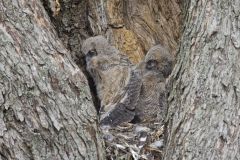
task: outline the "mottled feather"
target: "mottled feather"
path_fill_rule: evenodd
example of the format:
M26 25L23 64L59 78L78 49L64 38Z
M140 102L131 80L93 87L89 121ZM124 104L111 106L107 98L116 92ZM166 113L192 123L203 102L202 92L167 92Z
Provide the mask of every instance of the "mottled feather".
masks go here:
M170 74L172 70L174 62L174 58L173 57L168 50L160 45L158 45L151 48L148 52L145 58L131 73L131 77L129 80L127 85L121 93L117 97L118 100L115 100L114 103L109 103L112 109L104 115L104 116L101 120L101 125L108 125L112 127L116 126L124 122L129 122L136 118L142 123L161 122L163 121L167 105L166 102L166 97L165 80Z
M113 46L108 43L107 39L102 36L97 36L86 39L83 43L82 47L82 51L85 55L87 70L92 77L95 83L97 91L98 96L101 102L101 112L107 112L112 108L108 108L110 103L112 103L117 96L120 91L126 86L130 76L130 72L132 65L126 56L124 55L118 50Z

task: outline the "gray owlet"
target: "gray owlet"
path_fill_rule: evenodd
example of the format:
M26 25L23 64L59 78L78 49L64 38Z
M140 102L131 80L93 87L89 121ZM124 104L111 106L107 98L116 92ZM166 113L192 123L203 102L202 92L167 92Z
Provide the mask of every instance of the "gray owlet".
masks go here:
M167 49L161 46L162 45L158 45L151 48L148 52L145 58L131 73L130 79L124 92L122 92L122 99L116 103L112 105L111 110L102 118L100 122L102 126L109 126L114 127L124 122L129 122L136 119L139 123L162 122L164 117L164 113L166 109L166 97L165 80L170 74L173 68L174 62L174 58Z
M122 54L113 46L108 43L107 39L102 36L95 36L97 37L92 37L85 40L82 46L82 51L85 55L86 62L87 66L87 70L90 74L94 80L99 98L101 102L101 112L107 111L111 108L107 108L109 103L114 101L116 95L123 87L127 85L128 79L129 79L130 69L132 65L126 56Z

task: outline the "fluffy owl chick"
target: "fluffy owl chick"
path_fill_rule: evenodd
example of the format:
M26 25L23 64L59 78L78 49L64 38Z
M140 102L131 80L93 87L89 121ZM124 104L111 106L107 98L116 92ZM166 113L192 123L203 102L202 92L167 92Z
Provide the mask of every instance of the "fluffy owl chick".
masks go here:
M82 51L85 55L87 70L92 77L95 83L97 89L97 93L101 102L101 112L108 111L110 106L106 105L113 101L113 99L119 91L126 85L129 78L131 64L127 57L123 55L114 47L110 45L106 39L102 36L95 36L97 37L92 37L85 40L82 46Z
M107 126L114 127L124 122L129 122L134 119L141 123L160 122L162 121L166 106L166 99L165 80L170 74L172 70L174 63L174 58L167 49L161 46L162 45L158 45L151 48L148 52L143 62L138 65L136 73L141 77L132 75L128 83L127 89L124 93L123 99L113 105L112 110L108 112L105 116L101 121L101 126ZM134 71L131 73L135 73Z
M164 118L166 107L167 106L165 82L167 77L170 75L174 65L174 58L172 54L167 49L160 45L156 45L149 50L145 58L144 63L145 64L143 73L142 82L142 89L141 89L139 105L136 108L136 117L142 122L148 122L148 123L152 121L157 122L161 122Z
M131 73L129 81L126 87L121 91L116 96L113 102L109 104L108 108L112 108L111 109L100 117L100 125L103 126L108 126L113 127L118 125L124 122L129 122L133 120L135 116L135 109L138 104L142 85L142 71L138 65L134 70L131 71Z

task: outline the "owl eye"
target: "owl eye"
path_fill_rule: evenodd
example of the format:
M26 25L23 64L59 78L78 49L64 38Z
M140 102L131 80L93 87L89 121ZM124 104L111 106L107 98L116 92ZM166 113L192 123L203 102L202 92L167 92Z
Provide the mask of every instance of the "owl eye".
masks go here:
M151 60L147 61L146 65L146 69L150 69L149 70L153 69L157 67L158 63L156 60Z
M88 57L92 57L97 56L97 53L95 49L94 50L90 50L87 54L86 56Z

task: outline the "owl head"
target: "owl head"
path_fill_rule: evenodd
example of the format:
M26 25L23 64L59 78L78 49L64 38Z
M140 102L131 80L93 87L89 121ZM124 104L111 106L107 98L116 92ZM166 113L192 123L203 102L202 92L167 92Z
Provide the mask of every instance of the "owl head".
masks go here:
M130 64L130 62L127 57L121 54L119 50L118 50L113 46L108 43L107 39L100 35L100 36L91 37L87 39L83 42L82 49L83 54L84 52L86 62L87 64L87 68L91 73L92 71L90 70L95 70L95 72L107 72L115 67L124 66L129 66Z
M104 37L100 35L99 36L91 37L87 39L83 42L82 49L82 51L86 57L87 60L90 60L92 57L97 56L104 56L116 54L119 52L115 47L110 45L105 37Z
M101 73L102 72L106 70L110 67L110 65L114 59L109 57L113 57L117 52L118 51L114 47L109 44L106 38L100 35L100 36L91 37L87 39L83 42L82 48L82 52L85 56L86 63L87 65L87 69L92 75L93 76L99 77Z
M153 47L147 52L144 62L145 64L145 68L146 72L150 71L150 72L158 74L162 74L164 78L166 78L170 75L174 65L174 58L172 54L170 53L168 49L160 45L157 45Z

